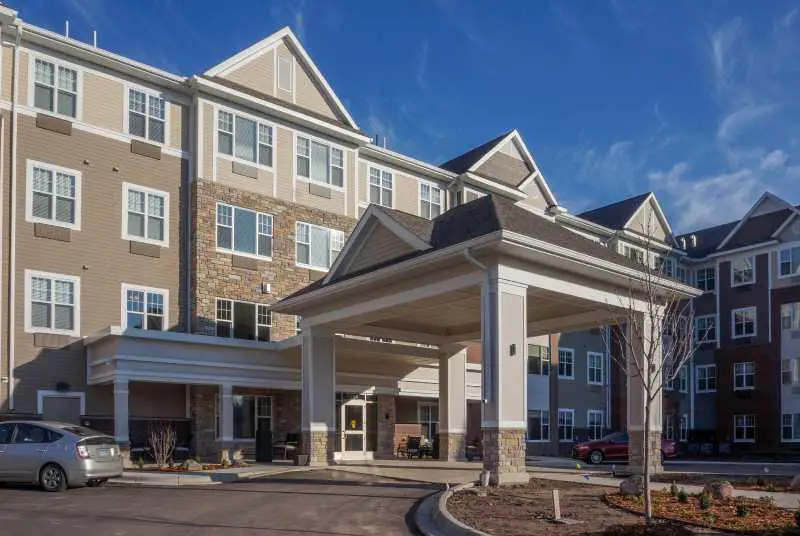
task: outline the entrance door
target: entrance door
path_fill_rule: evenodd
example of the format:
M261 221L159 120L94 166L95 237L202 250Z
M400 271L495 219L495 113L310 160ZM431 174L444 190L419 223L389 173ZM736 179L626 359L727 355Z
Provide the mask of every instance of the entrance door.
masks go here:
M342 459L364 459L366 450L365 400L352 400L343 404L341 408L341 427L342 431L341 438L342 443L341 447Z

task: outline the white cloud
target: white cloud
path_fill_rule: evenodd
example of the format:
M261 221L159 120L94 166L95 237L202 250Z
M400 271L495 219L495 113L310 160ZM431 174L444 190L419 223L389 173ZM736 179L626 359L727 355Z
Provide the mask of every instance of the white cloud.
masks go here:
M787 162L789 158L787 154L781 150L777 149L765 155L761 160L760 167L763 170L777 170L783 168Z
M750 127L771 115L778 107L772 104L764 105L759 105L747 104L728 114L720 123L717 132L717 138L721 141L727 142L732 141Z
M744 28L741 18L735 18L725 24L716 30L712 35L710 40L711 48L711 56L715 77L716 86L718 90L725 90L731 83L734 72L740 65L739 60L733 52L743 35Z

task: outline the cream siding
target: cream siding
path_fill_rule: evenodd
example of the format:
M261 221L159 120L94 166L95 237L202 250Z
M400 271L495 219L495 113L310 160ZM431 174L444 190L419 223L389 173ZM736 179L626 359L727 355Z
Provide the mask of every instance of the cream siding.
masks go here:
M515 186L519 184L531 173L532 169L524 162L518 158L498 151L491 156L487 161L477 168L476 173L483 176L493 178L506 185Z
M3 100L10 101L12 97L13 61L13 48L10 46L2 46L2 79L0 91Z
M411 246L382 224L376 224L372 231L358 252L346 273L354 272L409 253L411 253L415 250Z
M275 92L275 54L273 49L269 49L257 57L245 63L236 69L224 75L223 78L244 86L251 89L268 95L273 96Z
M317 184L306 181L297 180L295 186L295 202L308 206L340 214L344 214L345 204L345 195L343 190L330 188L330 198L317 195L310 193L311 184ZM323 184L319 186L326 188Z
M296 104L326 117L336 120L341 119L334 111L325 98L323 89L316 84L312 78L310 72L304 67L302 63L298 60L295 65L295 94Z
M627 227L630 230L644 235L648 235L655 239L664 242L668 236L666 230L657 215L651 200L641 206L636 213Z
M285 44L281 43L276 46L276 63L282 57L294 62L294 56ZM276 83L276 89L275 96L289 102L294 102L294 91L286 91L278 88ZM296 72L294 76L296 77ZM296 80L295 85L296 87Z
M525 199L520 201L517 204L523 207L533 209L537 211L545 211L549 205L545 196L538 183L534 180L533 180L521 190L529 196Z
M169 115L168 119L169 137L169 143L170 147L181 150L189 150L189 122L188 118L189 114L189 107L175 102L169 102Z
M287 128L277 127L276 169L278 178L277 187L277 198L286 201L290 202L294 201L293 191L294 157L294 147L295 141L293 132Z
M219 156L216 157L216 181L237 188L257 193L264 195L273 196L273 190L274 172L254 166L248 166L257 172L258 177L255 178L235 172L233 160Z
M83 120L87 123L117 132L124 132L123 125L123 119L127 111L126 93L122 82L105 77L102 77L90 72L83 72Z
M214 138L216 135L216 115L212 104L205 102L202 106L203 137L202 144L202 148L203 154L199 156L203 161L203 175L201 178L212 180L214 176L214 172L213 168L214 162L214 147L215 149Z
M29 54L25 51L19 51L19 68L18 103L23 104L28 104L28 83L29 61Z

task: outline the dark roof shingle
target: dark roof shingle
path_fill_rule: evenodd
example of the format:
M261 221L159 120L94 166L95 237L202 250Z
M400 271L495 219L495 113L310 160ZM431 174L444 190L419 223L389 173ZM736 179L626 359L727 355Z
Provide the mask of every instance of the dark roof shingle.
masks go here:
M513 131L508 131L493 139L472 149L465 153L439 165L439 167L458 174L464 173L478 161L489 152L501 141Z
M651 193L647 192L636 196L578 214L578 217L585 219L597 224L616 230L621 230Z

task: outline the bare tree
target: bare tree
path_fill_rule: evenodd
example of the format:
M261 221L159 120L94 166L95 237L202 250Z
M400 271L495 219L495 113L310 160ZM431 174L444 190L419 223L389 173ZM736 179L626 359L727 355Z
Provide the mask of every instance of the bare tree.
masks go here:
M148 427L148 441L152 456L159 468L164 467L171 461L176 443L176 431L173 424L162 422L151 423Z
M611 330L603 330L604 337L610 338L607 347L616 349L611 358L625 373L628 382L637 382L642 389L644 408L644 427L640 454L643 460L642 475L644 489L646 522L651 523L653 518L650 483L653 466L653 450L650 445L654 405L663 394L664 387L672 382L686 363L691 360L701 344L706 341L713 326L708 326L702 333L695 330L693 303L685 293L664 285L665 280L676 276L678 261L662 248L655 248L653 211L649 209L650 216L644 225L640 241L641 247L629 249L629 257L641 264L640 278L629 280L628 288L621 292L618 304L608 304L612 315Z

